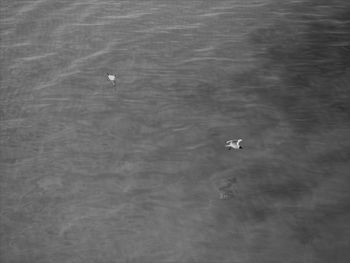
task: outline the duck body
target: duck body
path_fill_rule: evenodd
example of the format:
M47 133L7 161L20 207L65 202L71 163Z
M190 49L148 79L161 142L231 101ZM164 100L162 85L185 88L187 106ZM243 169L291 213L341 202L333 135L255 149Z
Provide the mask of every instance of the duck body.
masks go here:
M242 139L237 139L239 140L230 140L226 141L226 143L225 147L229 149L227 150L236 149L243 149L243 148L240 144L242 141Z
M116 85L117 78L116 74L112 74L106 73L107 77L109 80L109 82L110 80L115 87Z

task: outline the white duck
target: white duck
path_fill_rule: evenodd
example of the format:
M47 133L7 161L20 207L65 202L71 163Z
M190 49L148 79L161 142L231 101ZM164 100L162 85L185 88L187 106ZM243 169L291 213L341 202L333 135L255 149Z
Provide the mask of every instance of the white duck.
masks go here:
M116 86L117 77L116 74L111 74L107 73L106 76L107 74L108 79L112 82L113 86Z
M228 150L235 149L244 149L242 148L244 147L240 146L240 141L241 143L242 139L237 139L239 140L230 140L226 141L226 143L225 147L229 148L228 149Z

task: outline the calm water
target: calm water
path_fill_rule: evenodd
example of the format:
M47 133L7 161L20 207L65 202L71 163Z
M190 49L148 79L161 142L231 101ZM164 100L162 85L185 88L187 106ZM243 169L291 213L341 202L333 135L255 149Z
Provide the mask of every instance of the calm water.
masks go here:
M278 263L349 262L350 210L349 194L350 120L349 98L350 92L350 26L348 1L301 1L243 0L202 1L190 0L169 1L55 0L2 0L1 5L1 116L1 262L55 263L138 262ZM242 151L226 151L224 145L226 139L244 138ZM119 74L120 78L116 91L104 76L106 72Z

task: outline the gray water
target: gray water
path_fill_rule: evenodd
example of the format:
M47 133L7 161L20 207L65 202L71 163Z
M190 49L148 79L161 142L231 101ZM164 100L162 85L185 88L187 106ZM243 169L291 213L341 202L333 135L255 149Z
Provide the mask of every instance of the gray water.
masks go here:
M36 0L2 0L1 5L1 88L0 92L1 166L1 262L56 263L152 262L307 263L349 262L350 210L349 193L350 121L349 97L350 73L350 3L346 1L198 0L159 1L153 0L118 1L106 0ZM227 151L224 146L227 139L243 138L243 150ZM116 90L106 78L106 72L119 74L119 81Z

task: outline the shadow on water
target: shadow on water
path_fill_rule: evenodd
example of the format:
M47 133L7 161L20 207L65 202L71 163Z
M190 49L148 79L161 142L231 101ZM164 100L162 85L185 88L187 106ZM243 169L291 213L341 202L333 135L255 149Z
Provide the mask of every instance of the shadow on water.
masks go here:
M279 17L277 21L265 28L259 28L250 36L252 43L262 50L256 55L262 62L262 66L257 71L249 72L248 75L253 75L257 85L265 87L254 91L259 92L261 97L276 106L287 115L288 121L292 123L294 128L302 132L317 132L349 121L350 113L348 100L350 95L350 90L346 88L349 84L350 49L350 24L348 19L349 7L344 1L335 1L330 5L316 1L310 1L307 5L302 3L285 7L285 13ZM267 80L274 77L279 80L275 82ZM266 82L259 83L265 75Z
M264 103L273 107L282 116L292 131L282 143L274 148L274 154L278 153L280 157L272 160L274 164L266 165L262 158L260 164L251 165L243 174L259 174L260 179L255 176L255 182L245 193L253 193L243 198L251 201L259 198L259 205L243 209L245 215L241 220L253 218L266 220L278 216L277 222L286 222L280 225L276 223L275 227L281 230L289 241L295 240L301 247L307 248L300 254L302 262L346 262L350 257L349 253L344 249L348 241L349 230L346 223L350 218L349 194L346 189L350 183L347 174L349 169L350 147L348 136L350 120L350 22L349 18L350 6L346 1L295 1L289 4L274 3L270 10L277 10L266 25L255 30L249 35L249 40L256 50L257 66L235 77L233 83L246 88L246 94L257 94ZM258 211L265 211L263 218L261 213L254 214ZM270 238L278 236L270 233Z

